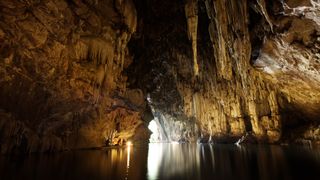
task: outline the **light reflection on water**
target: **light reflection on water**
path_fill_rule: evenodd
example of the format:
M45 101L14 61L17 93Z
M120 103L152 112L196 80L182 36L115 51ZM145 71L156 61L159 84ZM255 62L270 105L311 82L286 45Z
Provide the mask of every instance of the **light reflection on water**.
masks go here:
M162 179L302 179L316 177L320 178L320 152L317 150L312 151L304 148L291 149L287 147L275 146L248 146L221 145L183 144L149 144L148 165L148 174L147 178L151 180Z
M173 177L182 176L186 176L188 177L194 174L199 174L200 170L199 169L199 165L200 161L198 153L200 146L198 146L187 144L169 144L171 143L166 144L151 143L149 144L148 159L148 179L153 180L160 178L163 179L167 179Z
M33 155L26 157L20 157L14 156L8 157L0 156L0 175L1 179L91 179L108 179L112 180L117 179L140 180L147 179L151 180L162 179L190 179L194 180L199 179L274 179L320 179L320 151L303 148L286 147L276 146L253 146L217 145L155 143L151 143L147 146L129 146L125 148L102 150L95 150L68 152L55 154Z

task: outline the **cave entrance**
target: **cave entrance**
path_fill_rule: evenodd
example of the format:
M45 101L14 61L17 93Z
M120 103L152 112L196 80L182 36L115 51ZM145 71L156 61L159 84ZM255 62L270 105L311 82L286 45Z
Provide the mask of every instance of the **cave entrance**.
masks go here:
M149 142L153 143L160 142L166 142L167 140L167 139L164 133L163 134L163 129L160 124L157 118L155 117L156 118L151 121L150 120L148 127L149 129L152 133L149 139Z

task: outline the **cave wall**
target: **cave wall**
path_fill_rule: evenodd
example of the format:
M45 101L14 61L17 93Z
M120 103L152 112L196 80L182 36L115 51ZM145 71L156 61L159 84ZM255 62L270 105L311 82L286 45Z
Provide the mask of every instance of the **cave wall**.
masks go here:
M319 55L320 49L319 42L320 32L319 26L320 0L304 0L300 1L292 0L286 0L284 1L274 1L268 4L262 0L257 6L264 6L266 10L263 16L265 17L251 30L252 34L260 34L261 37L255 35L253 39L260 39L261 44L258 56L252 62L253 67L262 73L263 77L276 87L286 99L286 103L282 108L286 117L282 120L284 135L288 138L297 142L316 142L319 144L320 137L319 130L319 116L320 98L319 89L320 85L319 76ZM259 9L254 8L259 14Z
M232 93L218 98L222 103L227 119L235 114L241 119L249 117L253 132L258 139L265 138L270 142L285 141L296 142L319 143L319 89L318 75L319 71L317 64L319 49L317 40L319 36L319 1L294 1L294 0L266 2L263 0L242 2L230 1L206 1L207 12L210 20L209 28L210 38L213 43L216 65L217 77L222 77L226 80L237 81L226 89L235 89L235 99L232 101ZM233 120L229 120L230 130L235 129ZM243 86L238 89L233 87L238 87L237 82ZM223 92L226 90L214 90L214 92Z
M238 137L251 130L259 140L271 142L278 141L281 135L281 127L278 101L277 96L278 91L262 78L260 74L250 67L251 46L249 32L247 24L249 20L248 7L248 3L237 1L206 1L205 4L209 21L208 30L212 46L212 54L208 54L204 53L202 59L205 60L202 64L203 69L197 83L201 84L201 90L190 95L186 96L184 110L190 112L198 119L203 131L217 138L234 137Z
M278 92L270 83L266 82L259 72L254 70L250 65L251 47L248 25L249 18L247 3L236 1L199 1L196 7L186 5L182 2L172 1L174 2L150 3L149 9L143 17L152 17L142 19L144 31L143 43L137 43L135 48L145 52L139 56L138 52L135 57L137 62L136 67L137 71L133 71L133 75L143 71L143 77L139 76L131 82L150 93L151 103L155 110L164 114L166 121L178 123L180 131L175 134L183 134L179 139L195 140L194 136L213 139L218 142L231 142L251 130L259 140L267 142L275 142L279 140L281 135L281 126L278 100L277 96ZM197 61L199 68L198 72L194 71L194 42L190 39L191 35L189 26L198 28L198 36L195 32L197 43ZM185 16L184 12L185 8L198 8L197 21ZM154 87L147 85L147 82L154 82ZM165 20L166 26L160 24ZM144 63L150 68L146 69ZM168 125L172 127L177 125ZM170 138L178 140L174 137Z
M177 141L184 140L194 141L198 136L204 141L231 142L247 133L252 134L258 142L273 142L286 141L289 135L290 142L296 141L299 136L303 139L318 142L319 138L318 130L318 104L319 100L316 62L318 49L317 40L319 2L314 0L297 2L293 0L264 2L264 0L232 1L221 0L189 1L180 2L176 1L142 1L136 0L140 29L141 38L135 39L130 46L135 54L135 61L129 69L130 76L129 81L133 87L138 87L150 94L151 103L159 119L167 123L167 130L176 129L170 138ZM305 42L303 46L296 44ZM291 42L283 43L286 39Z
M281 141L296 142L319 142L319 106L320 102L319 87L319 0L274 0L266 2L265 0L163 0L71 0L17 1L0 0L0 147L2 152L21 152L52 151L81 148L99 147L108 144L121 144L128 140L147 142L150 134L146 125L155 115L169 141L195 141L234 142L243 135L250 134L258 141L273 143Z
M146 141L150 138L145 120L149 121L147 108L142 91L138 89L126 89L126 82L127 76L122 73L132 61L132 54L128 51L127 44L137 27L137 15L135 7L132 1L110 0L83 0L65 1L61 0L29 1L15 1L0 0L0 7L0 99L0 147L2 152L18 152L53 151L80 148L102 147L106 144L121 144L128 139Z

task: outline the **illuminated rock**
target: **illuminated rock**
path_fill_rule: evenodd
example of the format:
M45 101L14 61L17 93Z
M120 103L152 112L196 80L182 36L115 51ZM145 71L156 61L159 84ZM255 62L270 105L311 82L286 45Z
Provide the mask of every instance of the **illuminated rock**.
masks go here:
M320 93L319 56L320 41L319 36L320 24L319 15L320 3L315 0L298 1L294 0L275 1L255 0L205 0L169 1L114 0L30 1L26 2L0 0L0 147L2 152L20 152L53 151L82 148L100 147L106 145L120 145L129 140L133 142L147 142L150 135L147 125L156 116L163 136L167 141L194 142L198 140L216 142L235 142L248 133L258 142L276 143L281 141L294 142L298 140L319 144Z
M0 41L0 60L0 107L1 111L0 126L1 135L0 140L0 147L2 152L17 152L55 151L78 148L100 147L106 144L120 144L130 138L140 141L147 141L149 137L149 132L143 118L146 105L143 101L143 93L137 89L138 94L127 90L126 83L127 77L121 73L133 61L127 46L132 34L136 31L137 21L137 15L135 7L132 1L116 1L116 8L111 0L103 1L53 1L29 2L9 1L1 0L0 5L1 10Z
M188 0L186 1L185 10L185 14L187 19L188 31L188 36L192 43L193 57L193 68L194 74L196 77L199 73L199 70L197 58L197 40L198 16L198 4L197 0Z

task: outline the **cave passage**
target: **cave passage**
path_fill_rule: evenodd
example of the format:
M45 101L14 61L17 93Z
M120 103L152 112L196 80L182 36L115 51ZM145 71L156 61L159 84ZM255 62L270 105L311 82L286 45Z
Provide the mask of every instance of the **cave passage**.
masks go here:
M2 179L28 179L41 180L46 179L50 180L65 179L69 180L76 179L82 180L89 179L98 180L111 179L115 180L119 179L138 180L173 180L182 179L203 180L210 179L223 180L246 179L250 180L263 179L290 179L294 180L309 179L317 179L320 175L319 166L320 168L320 152L304 148L290 148L278 146L246 146L197 144L150 143L147 147L140 147L134 144L132 147L115 149L115 148L100 151L94 150L72 151L55 154L44 154L40 156L34 155L26 157L21 157L9 156L11 157L0 156L0 174Z
M301 144L317 146L320 142L320 65L319 51L320 45L319 0L273 0L268 3L263 0L110 0L31 1L12 1L0 0L0 153L18 153L53 152L107 146L118 146L130 141L134 143L154 141L233 143L245 135L250 135L251 142L285 144ZM151 120L152 131L153 135L148 128Z
M166 180L195 179L319 179L320 173L320 0L23 0L0 0L0 179L93 179Z
M154 120L150 121L150 122L148 126L149 130L153 133L150 136L149 142L162 142L164 141L163 136L164 136L161 132L161 126L159 126L157 122L155 121L157 120Z

